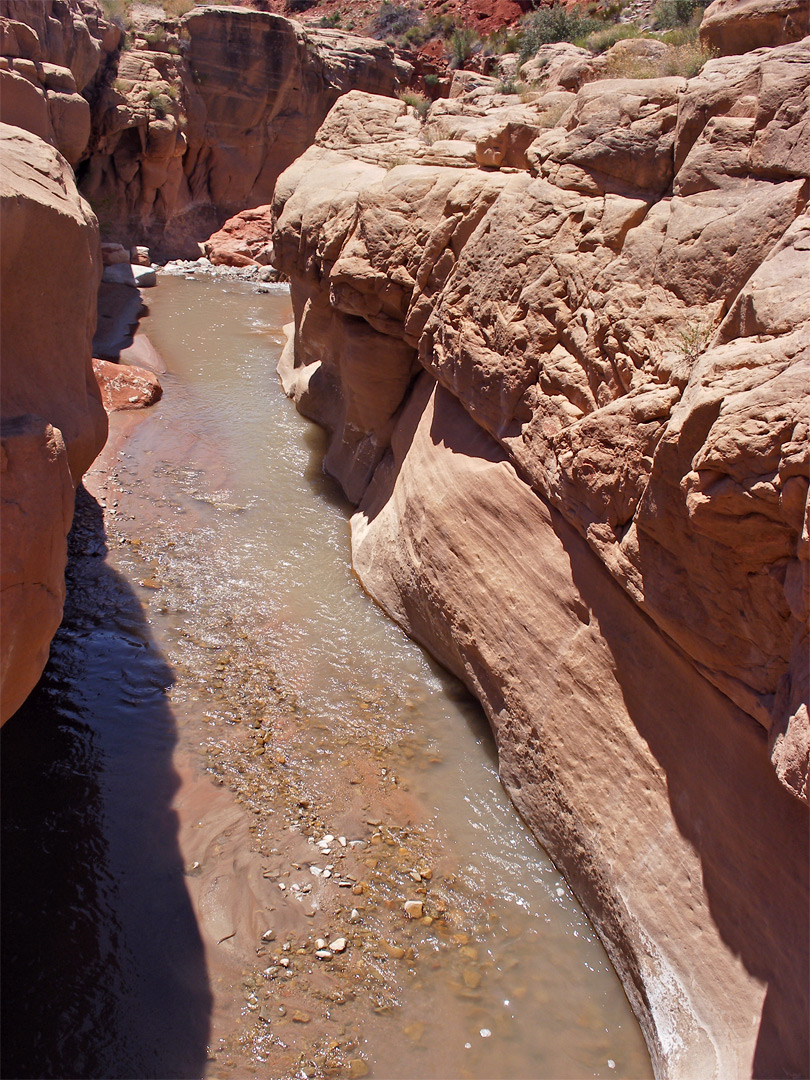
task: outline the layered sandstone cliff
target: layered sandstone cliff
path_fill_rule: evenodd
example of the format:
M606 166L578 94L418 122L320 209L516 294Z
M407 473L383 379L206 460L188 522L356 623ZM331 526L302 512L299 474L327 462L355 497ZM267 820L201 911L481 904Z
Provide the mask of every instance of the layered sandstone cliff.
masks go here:
M124 242L149 244L157 254L197 257L199 244L233 214L270 201L278 175L312 142L316 130L338 97L352 87L390 96L406 82L411 70L383 44L327 30L305 31L298 23L263 11L212 6L193 10L178 22L154 23L134 31L96 105L90 150L80 169L81 189L97 211L106 237Z
M369 593L475 691L492 721L505 786L590 910L644 1026L659 1076L801 1075L808 1061L807 811L808 424L810 413L809 41L711 61L699 77L589 82L574 93L558 76L570 63L570 45L549 50L532 101L497 94L494 79L432 106L425 124L405 104L353 93L337 102L311 148L279 179L274 204L276 265L291 277L296 329L280 369L285 388L330 433L326 464L359 508L351 523L354 565Z
M122 30L105 16L99 5L91 0L0 0L0 121L32 132L51 144L75 167L86 152L91 132L91 101L122 43Z
M0 344L2 348L2 583L2 626L0 662L2 681L2 721L16 710L36 683L47 659L50 641L62 618L67 533L72 520L74 488L103 445L107 434L106 416L91 365L91 346L96 318L96 293L101 272L97 220L79 195L67 160L40 138L16 127L0 125Z
M353 88L390 96L407 83L412 69L382 43L326 29L309 29L281 16L244 7L210 6L194 9L181 19L141 16L126 34L105 16L95 0L0 0L0 113L3 121L35 133L56 147L76 169L81 192L92 204L108 240L149 245L156 256L199 256L199 244L234 213L269 202L278 176L312 141L315 133L338 96Z

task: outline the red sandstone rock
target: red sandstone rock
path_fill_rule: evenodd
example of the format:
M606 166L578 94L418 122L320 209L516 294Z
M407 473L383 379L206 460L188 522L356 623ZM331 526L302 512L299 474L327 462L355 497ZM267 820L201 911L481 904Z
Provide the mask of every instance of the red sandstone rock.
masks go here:
M99 101L99 137L87 166L82 191L99 210L106 236L129 243L147 243L154 251L197 257L199 244L237 212L270 203L277 177L307 146L336 98L353 87L391 96L406 82L411 70L384 44L344 33L310 29L268 12L247 9L207 7L195 9L182 19L183 51L173 30L155 45L135 34L134 47L121 54L116 78L105 90ZM229 258L239 263L254 256L232 248Z
M107 413L144 408L154 404L162 395L162 389L159 379L154 372L126 363L115 363L106 360L93 358L93 368L100 390L103 403Z
M90 362L90 344L95 325L96 293L100 273L97 224L87 204L77 194L71 170L52 148L28 132L5 126L0 129L0 210L2 289L0 296L3 364L2 408L4 417L32 413L42 416L62 432L74 480L77 484L105 441L107 427Z
M105 59L120 43L121 31L105 17L100 7L91 0L1 0L0 5L0 53L5 59L6 69L0 72L0 119L5 123L24 128L51 143L75 166L81 159L88 145L91 129L89 102L80 93L99 76Z
M8 718L35 684L47 659L50 640L60 621L64 593L65 539L71 522L73 489L106 440L107 422L89 359L100 267L97 224L87 205L79 198L69 166L51 147L30 133L3 125L0 129L0 306L0 334L2 338L3 513L0 666L2 673L2 721Z
M800 40L810 33L810 8L806 0L713 0L704 13L700 29L701 42L724 56L743 53L763 47L773 47Z
M807 1058L807 810L807 625L810 309L805 129L810 53L805 43L711 61L697 78L598 82L510 106L486 84L431 106L425 125L412 129L409 112L355 93L336 103L311 149L278 179L273 261L290 276L296 326L279 368L284 387L328 432L327 466L360 508L352 522L354 565L366 588L401 624L463 678L484 703L498 742L501 774L513 798L586 902L640 1015L659 1073L673 1077L799 1074Z
M3 691L0 718L3 722L19 708L38 679L48 659L50 642L61 621L65 590L64 575L67 553L67 535L72 520L74 491L65 445L60 432L40 417L28 415L3 420L0 454L1 551L0 574L0 604L2 611L2 647L0 651L0 685Z
M272 206L263 206L241 212L228 220L219 231L213 234L204 244L205 253L214 265L244 266L255 265L267 265L271 262L272 248Z

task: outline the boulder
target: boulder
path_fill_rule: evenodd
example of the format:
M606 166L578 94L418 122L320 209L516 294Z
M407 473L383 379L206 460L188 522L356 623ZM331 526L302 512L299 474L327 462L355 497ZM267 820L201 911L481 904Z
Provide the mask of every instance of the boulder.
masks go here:
M125 363L115 363L100 359L93 359L93 369L100 388L103 405L108 413L144 408L154 404L162 395L162 387L156 374L152 371Z
M270 205L244 211L230 219L204 243L205 254L214 265L223 265L241 267L253 265L269 265L272 257L272 209Z
M705 10L700 28L700 43L724 56L740 54L764 47L773 47L800 40L810 33L810 8L805 0L713 0Z
M96 295L100 273L98 229L93 213L76 191L72 170L55 150L30 133L4 125L0 127L0 210L3 241L0 253L2 276L2 342L3 364L2 409L4 416L31 414L42 416L62 433L75 484L80 480L106 439L106 419L91 369L91 344L96 318Z

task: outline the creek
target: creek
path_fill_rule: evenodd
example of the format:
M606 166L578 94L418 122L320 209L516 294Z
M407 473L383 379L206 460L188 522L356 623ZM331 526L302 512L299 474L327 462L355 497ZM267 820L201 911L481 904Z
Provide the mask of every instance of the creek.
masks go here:
M228 1077L529 1078L649 1077L652 1069L637 1022L598 939L563 879L514 811L499 783L493 741L477 703L373 605L351 572L348 531L350 508L322 470L323 436L283 395L274 372L291 306L283 286L260 293L245 281L162 276L145 297L151 312L141 325L167 363L162 401L143 416L114 415L110 442L80 493L71 549L66 614L42 682L2 734L4 1076Z

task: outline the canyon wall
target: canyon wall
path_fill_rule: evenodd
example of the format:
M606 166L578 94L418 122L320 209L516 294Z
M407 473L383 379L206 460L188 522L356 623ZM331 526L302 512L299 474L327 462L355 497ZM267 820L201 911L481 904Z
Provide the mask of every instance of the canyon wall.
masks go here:
M532 96L503 95L494 80L459 78L450 99L432 104L425 123L403 103L351 92L335 105L310 148L278 181L273 207L275 265L290 277L296 325L279 369L286 391L330 433L326 465L358 508L352 520L352 557L361 582L386 611L464 680L483 703L495 735L504 785L591 913L640 1018L659 1077L804 1076L808 1062L808 509L810 387L810 249L808 120L810 40L710 61L698 76L588 82L572 46L545 47Z
M0 115L3 121L33 132L58 148L76 170L81 192L94 207L106 240L149 246L156 257L198 257L200 243L235 213L270 202L277 177L308 145L336 99L352 87L389 96L408 83L412 68L383 43L327 29L305 29L300 24L266 11L212 5L192 10L181 19L157 18L141 13L126 34L91 0L43 0L42 5L20 0L0 0Z
M2 541L1 545L2 645L0 652L3 721L13 714L36 683L47 660L50 641L61 621L68 532L72 520L74 489L106 440L107 420L91 365L91 344L96 321L96 297L101 271L97 222L79 194L68 162L41 138L19 128L0 123L0 345L2 352Z
M211 6L193 10L180 20L147 24L133 30L94 106L94 124L89 149L78 170L81 190L97 212L105 238L151 246L154 255L198 257L200 243L236 212L270 202L277 177L312 142L316 130L337 98L352 86L389 96L406 83L411 70L385 45L332 30L309 30L281 16L255 10Z
M91 360L100 272L99 222L77 190L74 169L108 240L152 244L156 254L199 256L199 242L234 212L270 200L278 174L306 147L337 96L356 84L379 94L393 94L411 72L385 45L326 30L309 32L282 17L245 9L206 7L173 22L146 17L127 34L92 0L0 0L0 118L2 122L2 417L2 721L17 709L40 676L62 613L67 534L72 518L73 491L106 439L106 417ZM109 409L154 400L160 390L147 371L129 377L123 394L121 372L97 360L96 371Z

